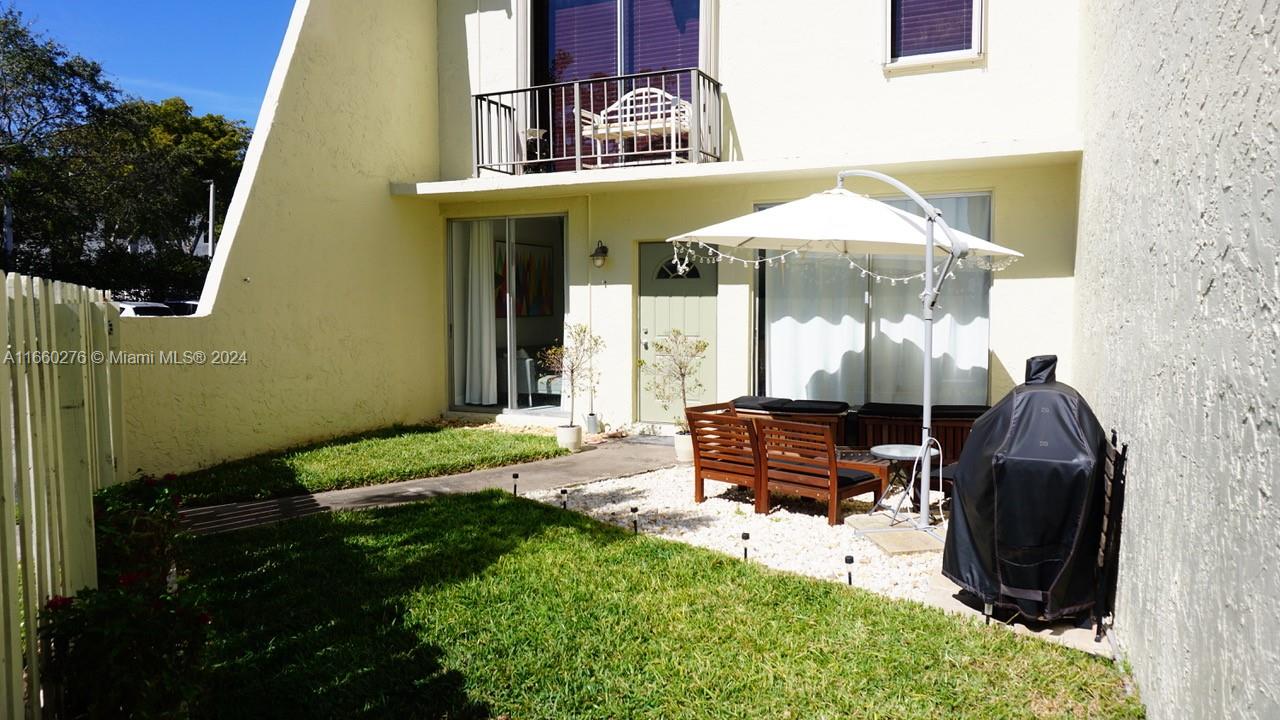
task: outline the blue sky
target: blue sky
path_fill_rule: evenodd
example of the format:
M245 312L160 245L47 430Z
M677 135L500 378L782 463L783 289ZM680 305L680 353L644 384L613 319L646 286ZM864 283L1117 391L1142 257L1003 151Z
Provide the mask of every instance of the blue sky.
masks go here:
M254 124L293 4L290 0L18 0L12 4L40 31L77 53L100 63L119 88L130 94L152 100L181 96L199 113L217 113Z

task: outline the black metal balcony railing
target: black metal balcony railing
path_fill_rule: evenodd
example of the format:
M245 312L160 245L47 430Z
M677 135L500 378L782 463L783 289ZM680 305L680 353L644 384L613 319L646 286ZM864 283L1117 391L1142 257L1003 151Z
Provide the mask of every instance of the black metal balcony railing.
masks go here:
M486 169L512 174L540 173L635 165L718 161L721 156L721 121L720 84L698 69L681 69L553 84L473 96L476 171Z

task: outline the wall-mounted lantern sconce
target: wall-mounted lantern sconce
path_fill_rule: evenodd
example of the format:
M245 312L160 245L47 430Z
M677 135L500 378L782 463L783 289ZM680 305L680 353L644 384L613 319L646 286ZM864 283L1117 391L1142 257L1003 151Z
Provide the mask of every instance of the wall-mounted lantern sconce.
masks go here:
M601 268L604 266L608 256L608 248L601 241L597 241L596 245L590 256L589 256L595 268Z

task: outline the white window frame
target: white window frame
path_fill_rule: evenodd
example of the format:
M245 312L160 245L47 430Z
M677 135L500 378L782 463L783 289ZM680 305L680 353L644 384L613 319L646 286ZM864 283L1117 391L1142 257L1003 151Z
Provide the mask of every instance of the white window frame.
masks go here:
M884 0L884 67L888 70L900 68L919 68L937 65L975 63L985 58L985 0L972 0L973 7L972 22L970 33L971 47L967 49L907 56L895 58L892 54L892 41L893 25L892 4L895 0Z

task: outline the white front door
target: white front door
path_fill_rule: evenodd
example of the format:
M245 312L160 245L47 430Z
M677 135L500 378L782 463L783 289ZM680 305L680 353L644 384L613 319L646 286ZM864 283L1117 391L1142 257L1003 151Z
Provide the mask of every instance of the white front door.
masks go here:
M664 242L641 243L639 247L639 301L638 350L640 358L651 368L656 357L655 341L665 339L673 329L679 329L690 337L706 340L710 345L697 373L702 389L689 398L690 405L715 402L717 265L711 264L693 264L683 276L675 272L671 245ZM652 379L646 370L638 374L639 420L643 422L671 422L682 413L682 408L674 407L665 410L648 389Z

